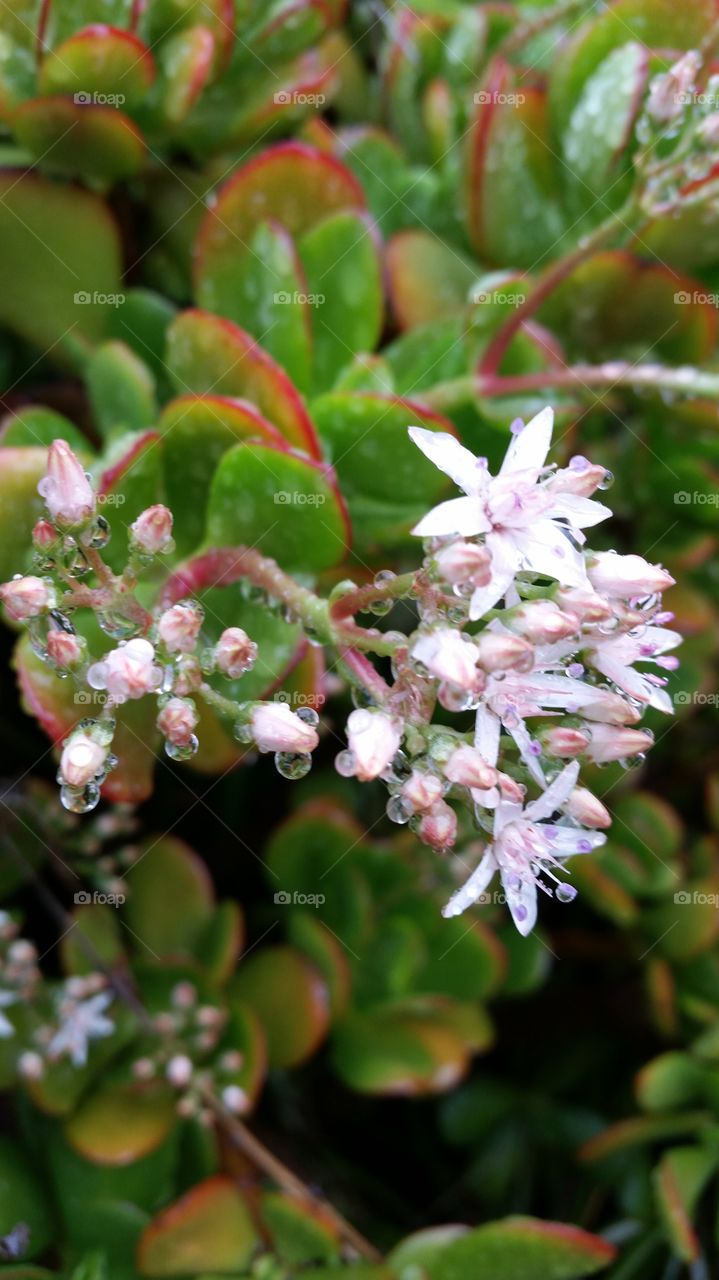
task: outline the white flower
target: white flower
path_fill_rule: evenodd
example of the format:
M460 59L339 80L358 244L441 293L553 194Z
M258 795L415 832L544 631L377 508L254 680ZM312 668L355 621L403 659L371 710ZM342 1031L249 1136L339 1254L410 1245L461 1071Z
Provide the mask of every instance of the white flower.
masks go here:
M463 637L461 632L448 628L438 628L419 637L412 649L412 656L423 665L434 678L447 682L459 689L471 691L477 687L481 677L477 669L477 662L480 651L476 644Z
M401 740L401 729L397 722L384 712L358 709L350 714L347 723L347 733L349 748L354 760L354 774L361 781L369 781L377 777L385 771L398 751Z
M38 484L38 491L44 499L53 522L60 527L71 528L87 522L95 511L95 496L81 463L67 443L62 440L55 440L50 447L46 474Z
M569 825L553 825L544 821L566 804L575 787L579 766L574 762L565 768L543 794L524 808L519 803L500 801L496 809L494 824L494 842L486 850L479 865L459 891L453 895L443 912L446 918L460 914L480 898L495 873L499 874L513 920L519 932L526 936L535 925L537 914L537 888L551 895L555 892L560 900L568 901L576 895L572 887L560 881L556 873L563 870L566 858L590 851L606 842L606 835L596 832L588 832ZM544 882L548 879L557 886L556 891Z
M658 565L654 565L638 555L620 555L614 552L593 553L587 565L587 572L591 585L599 592L609 596L622 598L646 596L662 592L672 586L675 581L668 572Z
M303 754L313 751L318 744L319 739L316 729L291 710L285 702L257 703L252 712L250 721L253 738L260 752L285 752Z
M636 636L628 635L592 637L591 648L585 654L587 661L631 697L668 714L674 713L672 699L662 688L664 680L660 677L635 670L633 664L637 662L650 662L670 670L679 664L676 658L665 659L663 655L680 644L682 640L680 633L665 628L650 625L638 628L640 633Z
M104 1012L112 1002L112 993L105 991L84 1000L76 1002L71 1000L67 1002L68 1007L61 1006L61 1025L48 1046L48 1051L51 1058L58 1058L65 1052L75 1067L83 1067L87 1061L89 1042L94 1039L106 1037L114 1032L114 1024L110 1019L104 1016Z
M422 519L412 532L425 538L453 534L469 537L483 534L492 558L492 576L489 585L476 589L471 598L470 618L477 619L494 606L509 588L518 572L526 571L555 579L569 586L587 585L583 557L574 544L585 540L580 528L596 524L611 514L609 509L589 499L541 483L552 435L553 411L546 407L512 440L497 478L490 476L485 458L476 458L451 435L410 426L409 435L428 458L455 481L467 496L442 503Z
M12 1037L15 1033L15 1029L9 1020L2 1014L2 1010L17 1002L18 996L16 992L5 990L0 990L0 1039L4 1039Z
M122 703L129 699L136 699L158 688L162 678L162 669L154 663L155 655L153 645L145 638L134 638L107 654L102 661L94 664L88 670L87 678L91 688L106 689L116 703Z

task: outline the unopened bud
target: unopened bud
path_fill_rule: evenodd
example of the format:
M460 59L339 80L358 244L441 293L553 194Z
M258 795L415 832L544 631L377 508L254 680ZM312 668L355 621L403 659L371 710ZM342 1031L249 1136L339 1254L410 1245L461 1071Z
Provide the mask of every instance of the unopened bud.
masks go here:
M418 833L423 842L440 851L450 848L455 842L457 831L457 818L453 809L444 801L439 801L434 807L424 814L419 824Z
M587 789L583 787L576 787L570 795L564 808L566 813L584 826L594 828L605 828L611 826L611 815L604 805Z
M244 630L238 627L230 627L223 631L215 648L215 659L218 670L229 678L234 679L238 678L252 667L256 659L258 650L257 646L249 637Z
M130 526L130 531L132 542L138 551L148 555L153 555L170 552L175 548L172 536L173 516L169 509L160 503L145 509Z
M444 772L447 779L454 784L482 790L486 790L494 786L497 781L497 770L488 764L477 749L468 745L461 745L451 754L444 767Z

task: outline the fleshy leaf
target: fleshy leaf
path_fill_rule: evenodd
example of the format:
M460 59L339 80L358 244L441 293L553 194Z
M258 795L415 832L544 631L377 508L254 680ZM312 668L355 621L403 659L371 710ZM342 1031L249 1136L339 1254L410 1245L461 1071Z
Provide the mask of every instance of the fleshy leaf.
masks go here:
M324 1039L329 1025L329 1000L327 988L315 967L298 951L288 946L275 946L252 952L241 964L237 974L231 983L231 992L255 1012L267 1036L270 1065L284 1068L297 1065L313 1054Z
M485 1272L493 1280L515 1280L519 1277L540 1277L545 1280L578 1280L603 1269L616 1258L616 1249L606 1241L577 1227L525 1217L511 1217L499 1222L489 1223L450 1241L445 1249L438 1250L427 1270L428 1280L456 1280L465 1275L481 1275Z
M65 1124L64 1130L67 1140L80 1155L96 1164L115 1166L131 1164L154 1151L166 1140L177 1119L174 1096L168 1088L159 1089L155 1086L141 1092L137 1086L131 1088L114 1085L91 1095Z
M393 1004L365 1013L353 1011L338 1024L333 1032L332 1057L334 1066L346 1084L362 1093L411 1097L440 1092L454 1087L467 1071L470 1057L467 1046L456 1032L431 1016L426 1016L411 1005Z
M195 1186L179 1200L160 1212L144 1232L139 1243L137 1261L140 1274L146 1277L172 1277L215 1272L223 1274L241 1271L250 1259L257 1243L257 1236L246 1203L232 1179L218 1175Z
M31 152L43 169L63 175L86 175L101 181L110 182L129 177L139 171L145 162L146 148L142 135L133 121L116 107L100 105L83 105L64 97L35 98L19 107L14 120L14 130L19 142Z
M37 447L8 447L0 450L0 580L6 581L25 568L33 526L44 510L44 504L37 492L37 486L45 471L47 455L46 449Z
M461 309L467 304L471 286L477 279L481 269L456 249L424 230L406 230L395 235L388 244L386 252L388 283L394 316L400 329L404 330L443 319Z
M157 414L154 379L144 361L123 342L115 340L102 344L93 354L88 363L86 378L94 419L103 435L108 436L114 429L146 430L154 424Z
M139 943L149 954L157 956L191 956L213 915L214 892L205 863L188 845L172 836L165 836L159 839L147 841L140 849L140 855L127 873L128 900L124 908L124 914Z
M132 107L141 103L153 82L155 73L152 55L146 45L130 32L102 24L85 27L55 47L42 61L39 71L39 87L44 95L63 94L71 95L82 103L98 100L102 102L110 95L109 106Z
M29 1234L27 1256L30 1260L42 1253L51 1242L55 1229L49 1204L39 1179L19 1146L4 1135L0 1137L0 1237L6 1236L21 1222L26 1224Z

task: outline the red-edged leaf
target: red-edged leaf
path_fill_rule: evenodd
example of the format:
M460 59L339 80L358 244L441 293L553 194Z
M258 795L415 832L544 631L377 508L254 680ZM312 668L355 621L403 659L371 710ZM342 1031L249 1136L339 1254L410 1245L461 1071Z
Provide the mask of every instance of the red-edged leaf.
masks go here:
M141 132L130 118L116 107L92 104L80 104L67 98L55 96L30 100L18 109L14 122L14 130L19 142L31 152L45 170L70 175L89 175L100 180L113 181L133 175L141 169L145 160L146 148Z
M258 1241L246 1202L231 1177L217 1175L195 1186L180 1199L159 1213L141 1235L136 1262L143 1277L182 1276L205 1272L226 1273L241 1272L251 1257Z
M64 41L45 57L39 69L38 80L41 92L46 95L67 94L75 96L81 103L93 101L100 103L109 96L112 100L105 105L130 108L141 103L155 79L155 67L150 50L137 36L112 26L97 24L85 28Z

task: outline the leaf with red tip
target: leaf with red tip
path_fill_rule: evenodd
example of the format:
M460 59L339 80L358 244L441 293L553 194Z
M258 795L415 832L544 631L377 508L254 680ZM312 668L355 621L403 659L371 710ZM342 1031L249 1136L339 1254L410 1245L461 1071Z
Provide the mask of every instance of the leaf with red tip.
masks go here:
M158 87L159 109L164 119L175 126L185 119L212 78L216 59L216 39L211 29L203 24L199 24L175 32L162 42L158 51L159 81Z
M477 279L481 269L458 251L428 232L421 230L407 230L398 233L390 240L386 252L386 265L393 312L399 328L404 330L446 318L467 305L471 286Z
M617 1257L614 1245L575 1226L516 1216L484 1225L453 1240L431 1260L428 1270L428 1280L456 1280L459 1276L487 1274L493 1280L516 1280L524 1276L546 1280L578 1280L603 1269Z
M716 1170L719 1158L715 1151L696 1146L675 1147L663 1155L653 1175L654 1185L661 1215L677 1253L686 1262L692 1262L700 1256L701 1248L692 1220L698 1201L707 1182Z
M189 552L199 544L204 533L206 508L213 475L221 458L227 450L240 441L261 440L281 450L286 447L284 439L278 430L249 401L228 396L195 394L177 397L165 406L157 426L162 438L167 502L174 515L173 535L180 553Z
M176 1202L160 1212L143 1232L138 1246L137 1265L142 1277L173 1277L215 1272L221 1274L241 1272L249 1261L258 1243L258 1238L245 1200L231 1178L217 1175L195 1186Z
M326 0L276 0L273 4L259 10L259 20L245 32L245 40L255 56L270 64L293 56L306 47L317 44L335 20L330 3Z
M351 972L346 951L330 929L308 912L300 910L291 913L288 925L288 936L291 942L311 960L327 984L330 1000L331 1014L334 1019L345 1012L350 998L351 984Z
M15 115L14 128L17 139L36 158L38 165L50 172L72 176L85 175L101 181L113 182L139 172L145 161L146 147L139 129L127 115L113 106L81 104L64 97L34 98L22 105Z
M314 1053L325 1037L329 1024L329 997L327 988L318 971L298 950L288 946L275 946L252 952L241 964L237 974L231 983L231 993L254 1010L267 1036L270 1066L285 1068L298 1065Z
M125 1087L112 1085L89 1097L65 1124L65 1136L72 1147L87 1160L99 1165L122 1166L133 1163L154 1151L166 1140L177 1120L174 1095L167 1087Z
M456 1085L465 1075L470 1063L469 1049L457 1032L431 1015L422 1013L410 1003L406 1005L396 1002L368 1012L351 1011L334 1029L332 1044L333 1065L347 1085L363 1093L396 1096L418 1096L446 1091Z
M88 341L100 338L108 323L107 298L120 292L121 255L118 230L104 203L97 196L79 189L70 189L31 173L18 178L17 173L1 172L0 177L0 271L4 285L0 291L0 320L21 336L56 358L77 361L78 347L84 353Z
M85 28L97 23L99 17L111 27L121 31L134 29L133 19L136 0L89 0L45 0L39 34L39 49L46 50L55 47Z
M223 280L227 265L238 254L249 252L253 234L261 222L276 221L293 236L303 235L325 217L342 210L365 208L364 194L356 179L338 160L304 143L287 141L269 148L243 166L221 189L214 204L206 213L197 241L195 259L195 277L197 289L205 305L222 311L224 292Z
M694 1111L678 1114L633 1117L616 1123L583 1144L578 1151L579 1159L588 1162L607 1158L633 1147L658 1142L683 1134L702 1131L710 1121L710 1113Z
M248 333L227 320L198 309L182 312L169 327L166 361L171 378L180 393L211 394L244 398L255 404L262 415L275 425L289 443L319 459L321 455L314 428L300 396L285 373Z
M71 95L82 104L92 102L130 110L142 102L155 79L155 67L150 49L137 37L129 32L103 24L95 24L77 32L54 48L42 61L38 75L39 88L44 95L64 94Z
M547 139L548 125L544 94L519 82L510 64L495 58L486 74L481 92L475 96L477 101L469 139L470 148L468 208L468 233L474 248L481 258L494 264L530 268L549 250L556 252L564 230L565 216L561 210L552 149Z

